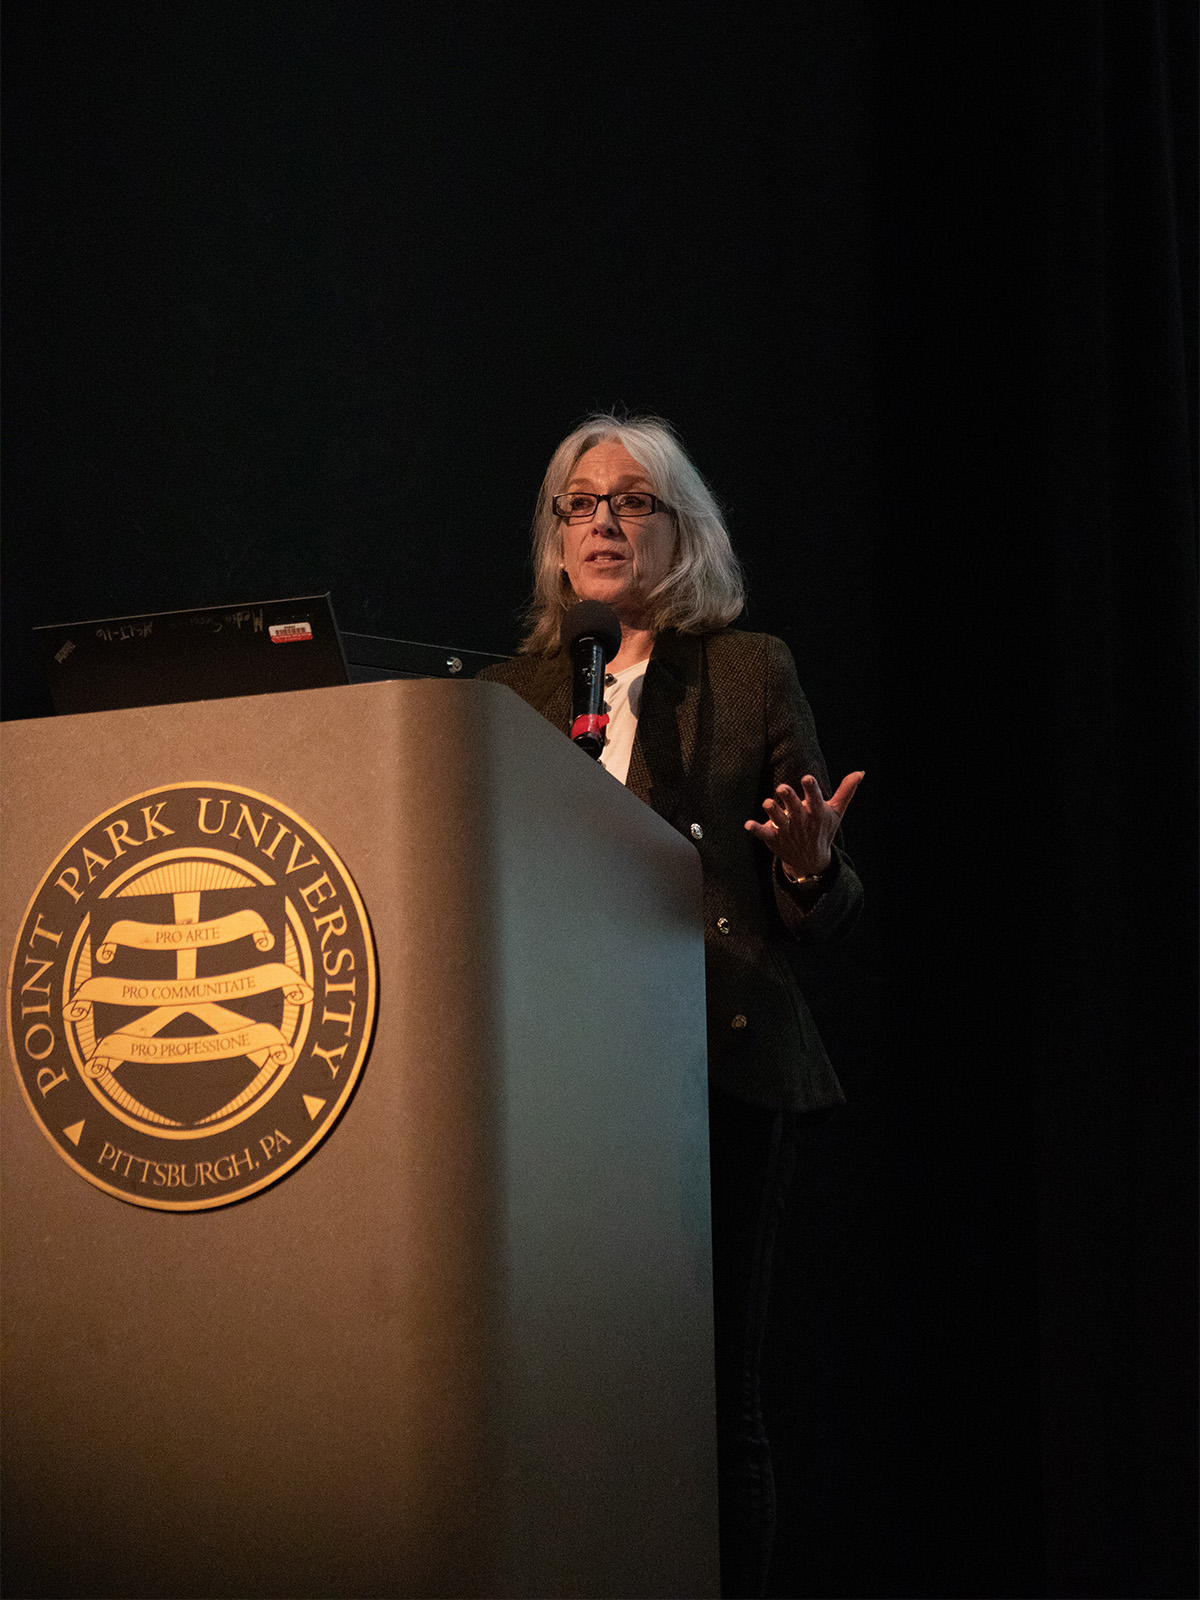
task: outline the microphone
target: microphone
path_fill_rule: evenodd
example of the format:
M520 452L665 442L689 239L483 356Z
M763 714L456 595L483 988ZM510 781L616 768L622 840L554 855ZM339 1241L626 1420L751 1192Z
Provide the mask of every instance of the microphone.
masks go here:
M580 601L564 614L560 642L571 656L573 670L571 739L594 759L599 759L604 743L608 715L602 714L604 666L619 652L621 641L620 621L611 607L599 601Z

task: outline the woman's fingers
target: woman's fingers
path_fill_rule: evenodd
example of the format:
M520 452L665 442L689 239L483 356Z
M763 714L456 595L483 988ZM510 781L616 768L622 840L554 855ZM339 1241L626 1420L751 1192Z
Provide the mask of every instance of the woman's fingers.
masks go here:
M819 825L828 810L815 779L810 776L801 781L802 795L786 783L778 785L774 795L762 803L770 823L782 832L790 829L805 831L815 823Z
M839 813L839 817L844 815L860 783L865 776L865 772L860 770L849 774L844 778L829 802L830 806Z
M746 821L745 828L773 848L782 847L791 839L799 843L806 838L831 840L865 773L861 770L847 775L829 800L825 800L815 776L808 774L801 779L799 793L789 784L778 784L774 794L762 803L768 822Z
M786 809L802 806L820 818L829 809L836 811L839 817L843 816L865 774L862 770L848 774L828 801L824 799L819 785L814 775L806 775L801 781L803 802L789 785L778 785L776 792Z

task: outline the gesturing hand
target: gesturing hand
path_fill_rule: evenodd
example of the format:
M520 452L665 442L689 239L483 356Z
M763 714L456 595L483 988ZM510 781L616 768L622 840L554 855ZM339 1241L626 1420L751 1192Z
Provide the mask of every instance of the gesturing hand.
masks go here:
M832 842L864 773L858 770L846 776L830 799L826 802L815 777L807 775L801 779L802 796L787 784L778 784L774 797L765 800L763 806L768 818L765 823L747 820L743 826L767 845L792 877L803 877L823 872L832 861Z

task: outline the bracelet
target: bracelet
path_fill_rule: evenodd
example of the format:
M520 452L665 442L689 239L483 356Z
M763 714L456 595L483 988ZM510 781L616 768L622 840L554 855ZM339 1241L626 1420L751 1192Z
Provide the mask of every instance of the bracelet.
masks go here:
M831 872L835 862L831 860L830 865L819 872L797 876L793 876L785 864L780 863L783 874L789 883L798 886L819 883Z

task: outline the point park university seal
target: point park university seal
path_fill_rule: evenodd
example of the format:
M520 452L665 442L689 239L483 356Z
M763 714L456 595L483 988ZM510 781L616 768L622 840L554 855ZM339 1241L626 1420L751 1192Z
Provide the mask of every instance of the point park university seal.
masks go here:
M369 1048L376 1008L376 966L368 918L352 878L323 837L282 803L240 786L190 783L171 784L132 797L88 824L50 867L29 906L15 946L9 975L8 1024L12 1055L26 1102L48 1140L78 1173L108 1194L151 1209L199 1211L251 1196L293 1169L329 1132L352 1093Z

